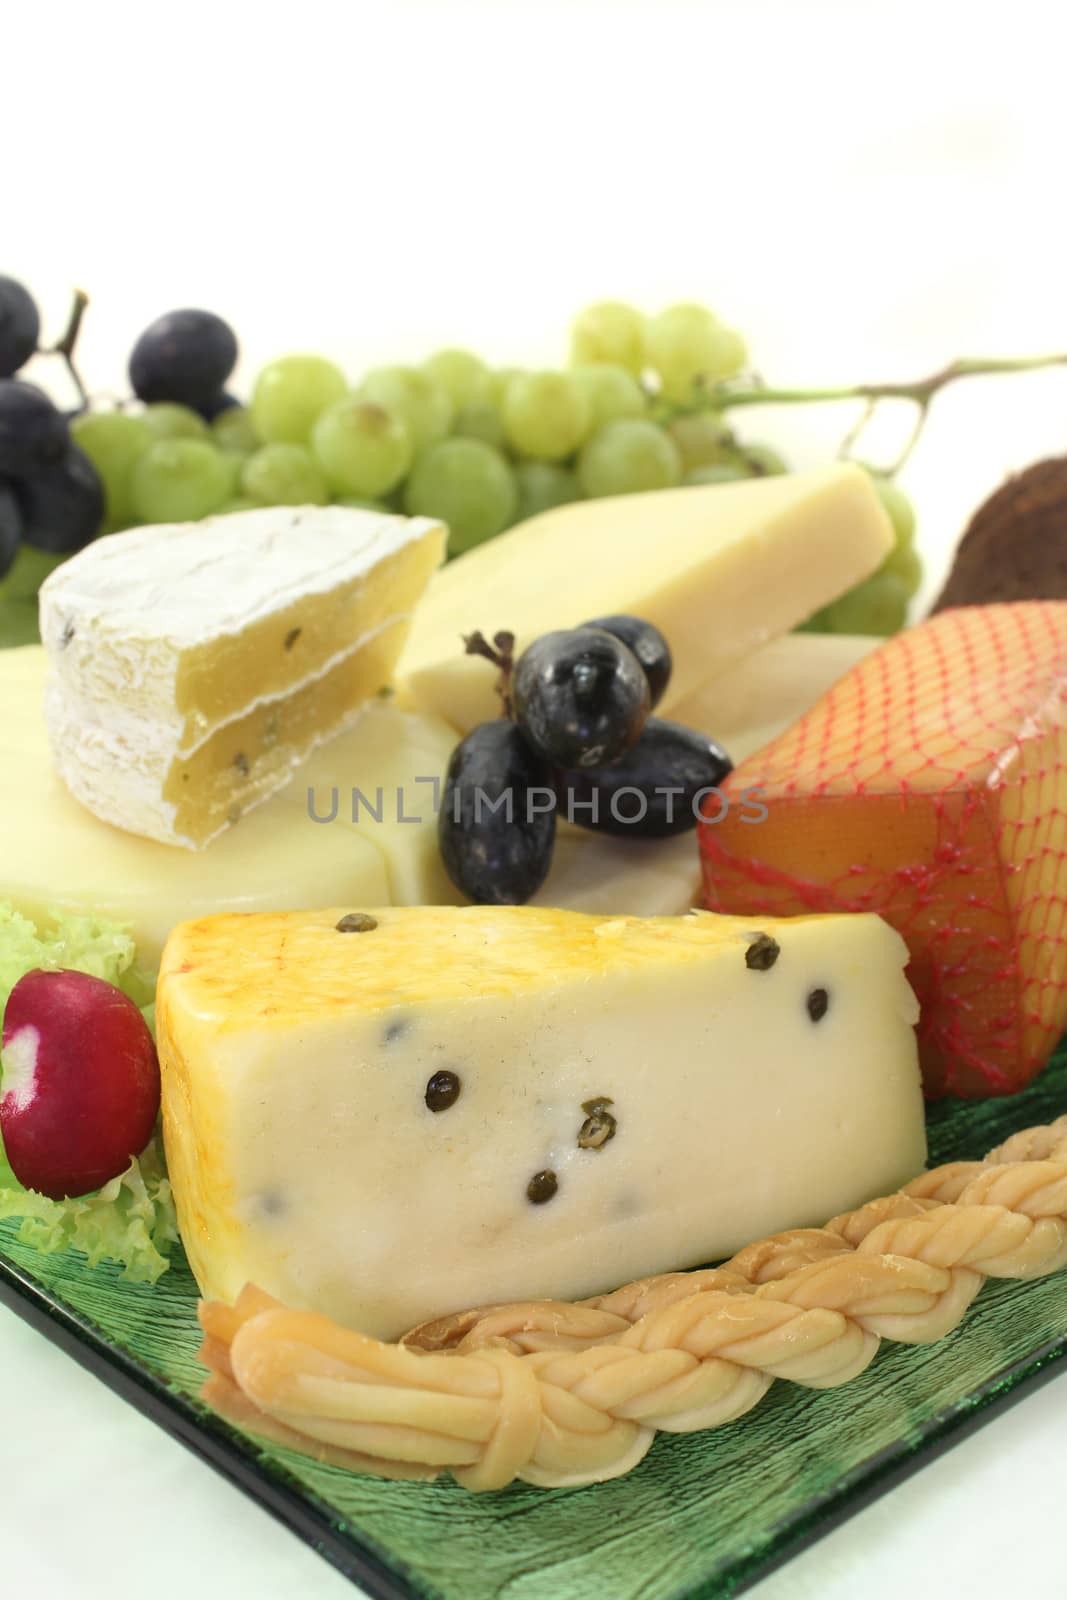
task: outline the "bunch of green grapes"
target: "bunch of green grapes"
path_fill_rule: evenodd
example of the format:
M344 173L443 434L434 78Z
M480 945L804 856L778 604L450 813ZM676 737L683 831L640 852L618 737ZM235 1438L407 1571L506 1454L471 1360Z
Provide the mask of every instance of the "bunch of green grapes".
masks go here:
M728 482L785 472L787 464L769 444L740 441L717 402L719 385L743 371L748 357L743 338L703 306L683 302L650 317L620 302L603 302L584 309L573 324L567 369L494 369L469 350L443 349L416 366L379 366L353 383L335 363L319 355L289 354L261 369L246 406L223 394L212 406L180 404L165 388L139 410L85 411L72 422L73 439L92 463L105 489L105 532L147 523L183 521L260 506L335 503L439 518L449 524L449 555L460 555L518 522L574 500ZM822 631L894 631L922 574L911 540L914 518L901 490L881 478L877 482L897 531L898 547L880 572L806 624Z
M229 404L212 418L168 398L149 403L142 411L88 411L74 422L76 441L93 462L105 486L107 531L143 523L188 520L258 505L346 503L441 517L450 525L450 553L459 554L528 516L581 497L619 494L776 469L730 446L727 430L712 417L671 420L662 402L687 404L706 386L738 370L745 358L743 341L700 306L677 306L649 320L626 306L604 304L583 313L574 327L572 367L565 371L491 370L475 353L443 349L418 366L377 367L351 386L338 365L318 355L288 355L261 370L247 406Z

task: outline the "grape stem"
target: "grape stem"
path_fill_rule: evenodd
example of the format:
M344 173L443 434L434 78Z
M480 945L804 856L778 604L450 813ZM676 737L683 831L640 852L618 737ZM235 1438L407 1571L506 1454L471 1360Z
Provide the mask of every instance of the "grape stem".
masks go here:
M88 295L82 289L75 289L70 313L65 331L58 342L42 353L59 355L63 360L76 390L82 407L87 407L89 403L89 396L74 361L74 353L84 314L90 303Z
M510 687L514 661L515 634L509 631L502 630L495 633L491 644L479 630L462 636L466 654L480 656L488 660L500 670L495 687L502 701L503 715L510 720L512 712Z
M922 379L910 382L869 383L834 387L782 388L766 385L759 378L710 386L705 393L705 404L719 411L754 405L816 403L861 400L866 402L864 412L844 440L839 454L848 457L881 400L903 400L912 402L917 408L915 423L900 456L891 467L885 469L885 476L891 476L904 465L920 437L932 400L947 385L962 378L1028 372L1067 364L1067 352L1048 355L1012 358L960 358Z

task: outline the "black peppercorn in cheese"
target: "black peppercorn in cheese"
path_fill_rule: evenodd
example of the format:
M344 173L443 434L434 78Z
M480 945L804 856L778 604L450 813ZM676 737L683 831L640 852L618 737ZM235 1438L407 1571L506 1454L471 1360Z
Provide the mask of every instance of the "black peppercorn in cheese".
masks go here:
M916 1004L903 974L905 946L876 916L814 917L762 924L703 913L677 918L603 918L540 908L471 906L219 916L179 925L164 951L157 1003L165 1140L184 1242L203 1293L230 1301L251 1280L289 1304L319 1310L374 1335L393 1337L420 1321L483 1303L541 1297L577 1298L646 1274L715 1259L766 1233L815 1222L895 1187L924 1162L924 1122L914 1030Z

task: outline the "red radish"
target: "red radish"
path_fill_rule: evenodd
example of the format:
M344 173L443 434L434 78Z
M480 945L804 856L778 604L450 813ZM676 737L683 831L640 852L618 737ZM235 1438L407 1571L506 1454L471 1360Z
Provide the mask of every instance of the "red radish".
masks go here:
M160 1105L160 1076L155 1044L136 1004L113 985L82 972L34 970L22 976L10 994L3 1021L0 1087L0 1132L9 1164L21 1184L54 1199L81 1196L125 1172L132 1156L140 1154L152 1135Z

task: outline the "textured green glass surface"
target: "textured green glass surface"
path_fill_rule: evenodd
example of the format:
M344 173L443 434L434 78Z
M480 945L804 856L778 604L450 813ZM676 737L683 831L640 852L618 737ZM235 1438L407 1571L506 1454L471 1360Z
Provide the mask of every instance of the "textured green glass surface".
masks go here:
M938 1450L1025 1384L1048 1375L1067 1352L1067 1271L1031 1284L989 1283L956 1333L926 1348L884 1345L870 1370L839 1390L817 1392L778 1382L754 1411L716 1432L660 1437L640 1467L625 1478L585 1489L546 1491L522 1486L478 1497L447 1481L429 1485L388 1483L310 1464L291 1452L239 1442L239 1455L255 1464L259 1494L286 1487L329 1523L329 1538L316 1541L343 1568L357 1573L368 1553L378 1572L361 1578L377 1593L444 1600L691 1600L731 1596ZM131 1356L149 1380L165 1384L192 1426L216 1441L230 1432L199 1408L195 1285L182 1258L156 1287L127 1285L114 1271L87 1271L75 1257L42 1258L16 1244L11 1224L0 1229L0 1253L40 1283L55 1304L72 1310L86 1324L81 1335ZM1046 1121L1067 1110L1067 1051L1062 1050L1034 1087L1009 1101L945 1102L930 1112L931 1162L978 1156L1020 1127Z

